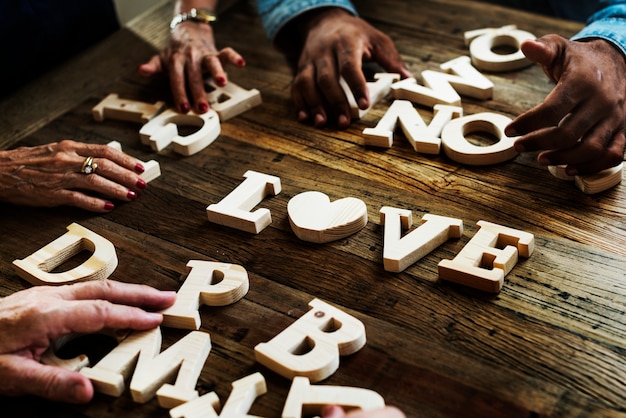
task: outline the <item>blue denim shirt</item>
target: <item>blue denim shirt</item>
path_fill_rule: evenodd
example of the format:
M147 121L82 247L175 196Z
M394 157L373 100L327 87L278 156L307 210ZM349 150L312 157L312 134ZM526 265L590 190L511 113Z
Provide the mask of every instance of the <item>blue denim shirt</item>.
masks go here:
M616 45L626 57L626 0L579 0L575 2L568 0L548 0L549 5L556 16L575 20L586 21L587 26L572 38L576 40L594 38L602 38ZM331 6L341 7L356 15L356 11L350 0L256 0L258 11L269 38L273 40L280 29L289 21L295 17L309 10L320 7ZM522 1L516 0L510 0L505 4L514 6ZM598 10L590 16L589 13L594 10Z

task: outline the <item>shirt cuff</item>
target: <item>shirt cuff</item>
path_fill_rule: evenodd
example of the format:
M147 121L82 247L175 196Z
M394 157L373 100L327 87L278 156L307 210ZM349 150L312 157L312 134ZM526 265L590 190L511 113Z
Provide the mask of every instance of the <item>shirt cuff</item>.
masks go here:
M330 6L343 8L354 15L357 15L356 9L349 0L271 0L262 0L257 2L259 14L268 37L274 41L277 34L287 23L296 17L308 11L322 7L326 7Z

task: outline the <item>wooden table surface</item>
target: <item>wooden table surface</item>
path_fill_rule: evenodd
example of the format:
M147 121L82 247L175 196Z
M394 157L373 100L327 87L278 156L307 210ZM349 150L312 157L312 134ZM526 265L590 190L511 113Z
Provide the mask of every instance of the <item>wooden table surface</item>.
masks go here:
M117 204L115 211L102 216L71 208L37 209L1 205L0 294L5 295L31 286L14 273L11 262L27 256L65 233L67 225L76 222L114 242L120 263L111 278L176 291L184 280L188 260L197 259L242 265L250 276L250 290L244 299L227 307L201 307L202 330L210 333L213 346L197 385L200 393L215 391L223 404L231 390L231 382L260 370L268 384L268 393L257 399L249 414L267 417L279 417L291 382L255 362L254 346L269 340L304 314L311 299L319 298L357 317L366 326L367 344L359 353L342 358L338 371L320 384L371 388L412 417L626 417L626 185L595 195L585 195L573 185L556 179L529 154L495 166L475 167L457 164L444 155L418 155L399 132L391 149L364 148L362 129L374 126L391 102L385 100L347 130L317 129L296 122L289 94L291 70L266 39L253 6L245 1L224 12L216 25L220 46L232 45L246 57L246 69L229 71L230 79L246 89L260 89L264 104L222 124L220 138L202 152L186 158L167 150L157 154L139 142L139 126L129 122L93 121L90 109L110 93L147 102L172 99L164 79L145 80L135 75L135 67L166 43L171 4L162 4L112 37L0 103L1 147L40 144L65 138L95 143L121 142L124 150L142 160L157 159L163 172L132 204ZM462 0L357 2L363 16L392 37L414 75L469 52L462 37L467 30L513 24L538 36L551 32L571 37L582 25ZM531 258L521 260L506 277L502 291L496 296L438 280L437 265L442 259L452 259L473 236L481 219L535 234L536 248ZM460 240L450 240L401 273L386 272L382 266L383 231L378 212L383 205L412 210L415 221L427 213L463 219L465 231ZM300 241L290 228L286 205L293 196L306 191L321 191L334 200L352 195L366 202L369 220L365 228L350 237L322 245ZM280 177L283 191L260 205L271 210L273 223L258 236L207 222L206 206L219 201L242 182L247 169ZM135 404L127 391L119 399L99 394L86 406L58 404L31 398L2 398L2 416L166 417L169 413L155 402ZM465 115L490 111L514 117L542 100L552 87L538 66L487 77L495 83L494 99L484 101L462 98ZM163 328L164 348L180 339L188 331ZM417 108L427 122L433 110Z

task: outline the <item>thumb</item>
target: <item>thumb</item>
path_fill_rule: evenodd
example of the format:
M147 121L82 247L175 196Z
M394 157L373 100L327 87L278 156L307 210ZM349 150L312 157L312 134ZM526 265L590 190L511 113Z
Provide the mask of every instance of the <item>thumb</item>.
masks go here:
M137 70L140 75L145 77L149 77L158 73L162 72L163 69L159 55L153 55L149 61L140 65Z
M26 358L21 355L0 355L0 373L4 378L4 383L0 389L0 393L13 396L33 395L55 401L74 403L85 403L91 400L93 396L93 387L90 380L80 373L53 366L44 365L30 358Z
M535 40L525 40L520 46L521 52L530 60L540 65L547 76L556 83L560 78L563 64L560 59L562 54L565 50L567 40L557 35L547 35Z

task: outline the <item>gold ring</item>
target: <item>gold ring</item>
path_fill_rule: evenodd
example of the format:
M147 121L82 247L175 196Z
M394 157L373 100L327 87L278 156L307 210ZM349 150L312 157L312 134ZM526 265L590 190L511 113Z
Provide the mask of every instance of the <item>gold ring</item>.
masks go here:
M90 174L95 173L96 170L98 166L93 160L93 157L89 156L85 160L80 171L85 174Z

